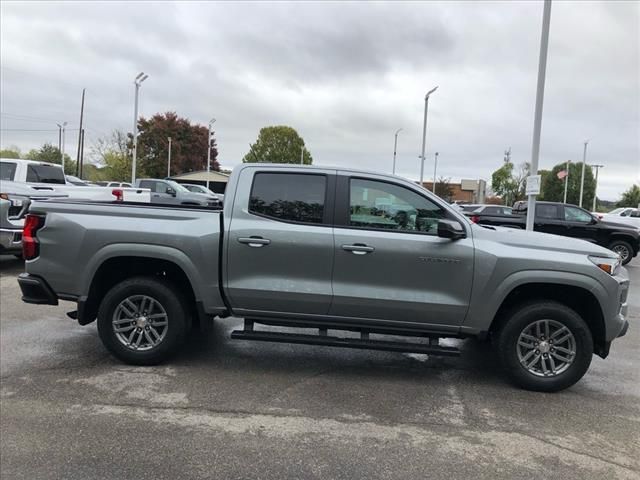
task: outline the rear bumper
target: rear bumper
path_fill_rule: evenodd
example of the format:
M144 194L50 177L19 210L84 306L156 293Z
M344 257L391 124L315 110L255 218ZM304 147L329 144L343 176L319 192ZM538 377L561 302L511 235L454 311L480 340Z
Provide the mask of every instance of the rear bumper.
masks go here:
M0 228L0 253L20 253L22 249L22 229L8 229Z
M58 298L51 288L44 279L27 273L21 273L18 278L18 282L22 292L22 300L26 303L39 304L58 305Z

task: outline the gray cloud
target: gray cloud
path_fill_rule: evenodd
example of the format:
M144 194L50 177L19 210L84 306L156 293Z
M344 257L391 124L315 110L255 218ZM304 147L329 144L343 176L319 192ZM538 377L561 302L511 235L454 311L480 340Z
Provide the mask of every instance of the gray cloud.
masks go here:
M204 124L215 116L221 164L237 165L262 125L290 124L301 132L317 163L390 170L394 131L403 126L398 149L399 173L417 178L424 92L432 86L440 85L430 104L426 177L431 178L433 152L440 151L439 173L455 178L488 177L500 164L503 150L511 145L516 162L529 161L542 5L538 2L242 3L90 2L66 3L4 2L0 4L1 102L1 144L32 148L46 141L57 142L56 125L42 120L67 121L77 129L81 88L87 87L86 119L88 142L116 128L131 130L134 75L143 70L150 75L141 92L141 114L171 110ZM614 199L634 181L640 181L640 4L628 2L553 2L541 153L541 169L562 161L581 158L583 140L590 137L589 160L607 165L600 175L600 196ZM47 129L51 132L18 132L14 129Z

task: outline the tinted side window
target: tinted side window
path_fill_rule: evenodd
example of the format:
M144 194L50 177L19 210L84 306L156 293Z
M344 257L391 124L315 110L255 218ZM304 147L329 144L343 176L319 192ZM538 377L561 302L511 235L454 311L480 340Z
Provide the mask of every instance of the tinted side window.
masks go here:
M314 174L278 173L257 173L254 178L249 203L249 212L283 220L317 224L321 224L323 220L327 181L326 176Z
M143 180L140 183L140 188L147 188L151 190L151 191L155 191L155 183L157 183L153 181Z
M498 207L485 207L484 211L481 212L488 215L498 215L502 214L502 209Z
M11 162L0 162L0 180L13 181L17 165L18 164Z
M569 206L565 206L565 220L568 221L585 223L589 223L594 219L588 213L578 208Z
M536 217L550 219L559 219L558 206L556 205L536 204Z
M447 217L444 209L426 198L407 188L397 185L384 182L360 179L352 179L350 183L350 225L354 227L419 232L436 235L438 220Z
M64 184L66 183L64 175L61 168L57 166L36 164L32 164L27 166L27 176L26 181L29 182L41 183Z
M638 210L634 211L632 211L630 215L630 217L632 217L636 218L640 217L640 211Z

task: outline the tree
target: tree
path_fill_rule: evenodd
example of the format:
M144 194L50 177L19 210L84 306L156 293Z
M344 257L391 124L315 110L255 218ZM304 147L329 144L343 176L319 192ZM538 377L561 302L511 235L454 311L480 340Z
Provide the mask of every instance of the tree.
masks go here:
M61 151L49 143L45 143L39 150L35 149L30 150L23 158L27 159L56 164L61 164ZM76 165L76 161L72 160L68 154L65 154L64 159L64 171L68 174L75 172Z
M640 187L636 184L635 184L622 194L621 200L617 203L616 207L629 207L640 208Z
M565 180L558 178L558 173L567 169L564 162L554 166L549 173L543 177L541 185L541 194L538 199L546 201L562 202L564 198ZM582 166L582 162L573 164L569 163L569 175L567 189L567 203L578 205L579 203ZM583 206L590 209L592 205L596 187L595 181L591 167L587 166L585 169L585 176L583 198Z
M313 161L311 154L305 146L304 140L299 135L296 130L288 126L270 126L261 128L257 139L243 159L243 163L279 163L300 164L302 150L303 154L303 163L307 165L311 165Z
M435 194L448 202L450 202L453 194L452 189L450 184L451 178L446 178L441 176L436 182L435 187Z
M11 146L7 149L4 149L0 150L0 158L11 159L19 159L20 157L20 150L16 147Z
M172 137L171 175L198 170L205 170L207 166L208 128L204 126L191 123L189 119L180 117L174 112L167 112L163 114L156 114L149 119L141 118L138 123L139 133L137 151L137 177L144 176L163 178L167 176L168 149L168 138ZM220 167L217 161L218 154L215 139L211 143L211 170L219 171ZM132 148L132 136L130 136L128 146Z
M509 159L505 159L503 165L492 173L491 188L495 194L503 198L506 205L511 205L515 202L525 198L525 183L530 171L530 167L529 163L524 163L519 165L517 171L514 171L514 165Z
M119 130L113 130L110 135L97 139L92 148L92 155L95 161L99 162L104 167L87 173L86 177L91 180L131 181L131 175L132 158L129 152L128 144L129 140L127 134ZM137 168L138 176L144 176L144 172L141 168Z

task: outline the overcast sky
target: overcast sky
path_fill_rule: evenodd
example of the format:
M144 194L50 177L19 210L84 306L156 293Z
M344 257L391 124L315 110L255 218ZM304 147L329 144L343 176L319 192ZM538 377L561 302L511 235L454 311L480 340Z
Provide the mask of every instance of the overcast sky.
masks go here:
M429 103L425 180L432 179L434 151L439 151L438 176L489 179L509 146L516 164L530 159L542 11L542 2L459 2L300 3L20 2L0 3L1 94L1 146L27 150L58 139L56 122L68 121L67 152L75 156L81 89L86 86L86 145L115 128L132 131L134 78L141 70L150 75L140 91L140 115L174 111L204 125L214 116L220 163L229 168L239 163L263 125L292 125L302 135L317 165L342 165L390 172L395 129L403 128L398 140L397 173L418 179L425 92L438 85ZM640 2L553 2L542 132L540 168L550 168L561 160L581 160L584 139L590 139L587 162L603 164L598 193L601 198L614 200L634 182L640 183Z

